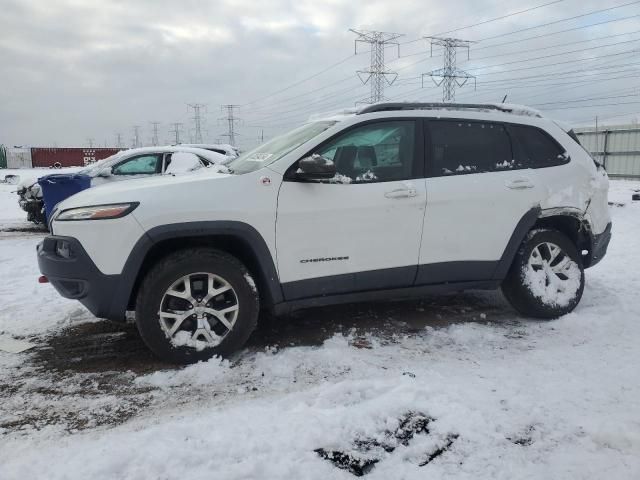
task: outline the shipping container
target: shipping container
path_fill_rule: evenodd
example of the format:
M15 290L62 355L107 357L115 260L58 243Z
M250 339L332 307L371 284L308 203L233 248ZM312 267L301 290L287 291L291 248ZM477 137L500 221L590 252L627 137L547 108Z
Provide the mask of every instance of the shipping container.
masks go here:
M108 157L117 153L122 149L114 148L31 148L31 161L33 167L56 168L81 166L85 166Z
M7 169L15 169L32 168L31 149L27 148L20 148L16 147L7 149Z

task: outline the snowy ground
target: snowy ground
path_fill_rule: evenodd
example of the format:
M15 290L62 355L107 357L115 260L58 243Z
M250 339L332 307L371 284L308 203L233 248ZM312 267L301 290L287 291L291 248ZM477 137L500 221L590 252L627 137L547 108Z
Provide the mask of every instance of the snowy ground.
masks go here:
M39 346L23 354L0 353L0 479L55 478L197 479L202 478L353 478L353 474L334 465L341 462L369 478L640 479L640 274L640 202L631 202L631 192L640 182L613 181L611 194L614 235L608 254L601 264L588 271L584 298L575 312L554 322L539 322L518 317L497 293L472 292L411 302L346 306L309 310L281 320L265 320L245 350L228 361L214 360L179 370L154 360L145 350L133 329L94 320L79 304L60 298L49 285L38 285L35 246L42 235L26 225L9 186L0 183L0 335L30 340Z

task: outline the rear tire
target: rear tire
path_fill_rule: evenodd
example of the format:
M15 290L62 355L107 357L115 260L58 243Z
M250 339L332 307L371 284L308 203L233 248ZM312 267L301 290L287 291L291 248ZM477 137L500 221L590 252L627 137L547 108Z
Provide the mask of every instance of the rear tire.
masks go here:
M584 291L584 271L581 255L571 240L556 230L540 229L529 232L517 253L506 277L502 284L502 290L506 298L517 311L526 316L547 319L557 318L570 312L578 305Z
M136 302L136 324L143 340L153 353L162 359L175 363L184 364L205 360L217 355L225 357L240 349L256 327L259 310L259 295L249 271L238 259L224 252L206 248L192 248L173 253L159 261L146 275L141 285Z

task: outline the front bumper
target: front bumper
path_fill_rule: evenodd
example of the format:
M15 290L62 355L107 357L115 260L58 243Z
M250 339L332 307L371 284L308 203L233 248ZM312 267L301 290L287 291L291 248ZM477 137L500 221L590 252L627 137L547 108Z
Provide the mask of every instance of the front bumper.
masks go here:
M611 238L612 223L610 221L602 233L593 235L592 240L592 246L591 261L589 267L593 266L600 262L605 255Z
M38 262L41 273L47 277L52 285L63 297L78 300L97 317L115 320L124 320L128 298L123 298L120 279L121 275L105 275L98 269L77 239L71 237L55 236L46 237L37 247ZM65 252L64 257L59 251Z

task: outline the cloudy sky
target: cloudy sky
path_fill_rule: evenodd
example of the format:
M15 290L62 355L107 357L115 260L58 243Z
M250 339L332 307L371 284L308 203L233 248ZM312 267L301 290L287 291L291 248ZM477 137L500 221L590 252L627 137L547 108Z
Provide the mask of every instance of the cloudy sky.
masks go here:
M423 89L420 74L442 67L441 49L435 48L431 57L425 35L446 35L474 41L467 61L466 51L458 50L458 67L476 76L476 90L472 81L457 91L456 101L502 101L531 104L557 118L583 124L594 121L597 114L602 122L621 123L637 117L640 110L640 2L625 0L524 0L509 2L498 0L321 0L171 0L0 0L0 144L77 146L115 144L119 132L125 145L131 145L134 125L140 125L143 143L151 142L151 121L159 121L160 142L170 142L171 122L183 123L182 141L194 136L194 124L187 103L202 103L204 141L224 140L223 104L238 104L238 143L245 148L307 119L310 114L347 107L369 95L369 85L362 85L355 72L369 67L368 45L360 45L355 55L352 28L402 33L399 58L394 47L385 49L387 68L398 73L397 81L384 92L392 100L441 100L442 92L427 77Z

